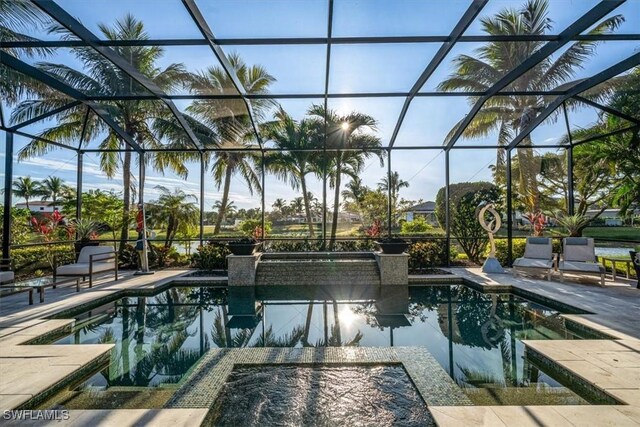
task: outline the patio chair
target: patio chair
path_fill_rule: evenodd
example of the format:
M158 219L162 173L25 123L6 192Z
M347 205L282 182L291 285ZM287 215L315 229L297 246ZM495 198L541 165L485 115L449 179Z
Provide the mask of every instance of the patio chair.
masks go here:
M11 266L11 260L3 258L0 261L0 284L13 282L15 278L14 272Z
M118 258L117 253L112 246L85 246L81 250L75 263L57 266L57 259L54 265L54 281L59 277L82 277L84 281L87 276L89 277L89 286L91 289L94 275L100 274L112 271L116 272L114 280L118 281Z
M559 264L559 268L561 281L564 281L564 273L591 275L600 276L600 285L605 287L605 268L601 265L597 263L597 259L595 254L594 239L590 238L576 237L563 238L563 259Z
M637 288L640 289L640 252L632 251L630 251L630 256L636 272L636 276L638 280L637 284Z
M513 264L514 271L518 272L522 271L533 272L546 272L547 276L547 280L551 280L552 271L556 263L556 258L553 252L552 238L542 237L527 237L524 256L515 260Z

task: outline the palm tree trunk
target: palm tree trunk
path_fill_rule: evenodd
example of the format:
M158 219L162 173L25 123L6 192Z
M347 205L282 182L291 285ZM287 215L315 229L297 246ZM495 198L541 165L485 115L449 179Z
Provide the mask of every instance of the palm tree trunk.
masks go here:
M230 188L230 184L232 176L232 169L228 166L225 173L225 178L223 190L223 196L220 208L218 213L214 230L213 234L215 235L219 234L220 229L223 218L224 217L227 205Z
M303 197L304 203L307 222L309 230L310 238L315 236L313 220L312 219L308 194L307 192L306 181L304 174L302 174L300 178L302 193L303 191Z
M172 242L171 235L173 231L173 219L171 215L170 215L168 220L167 229L167 233L165 239L165 248L167 248L171 246Z
M537 175L539 171L539 168L536 162L533 148L517 148L517 153L519 161L520 176L519 177L519 190L522 197L530 203L524 203L531 212L537 212L540 207L540 201ZM522 142L529 147L533 144L529 136Z
M334 205L334 209L332 217L331 235L329 249L333 250L334 248L336 237L338 221L339 205L339 201L341 181L341 162L340 155L338 152L338 157L336 165L336 179L335 184Z
M123 208L123 218L119 246L119 253L122 254L125 248L129 235L129 228L130 206L131 201L130 198L131 170L131 151L127 150L124 155L123 166Z

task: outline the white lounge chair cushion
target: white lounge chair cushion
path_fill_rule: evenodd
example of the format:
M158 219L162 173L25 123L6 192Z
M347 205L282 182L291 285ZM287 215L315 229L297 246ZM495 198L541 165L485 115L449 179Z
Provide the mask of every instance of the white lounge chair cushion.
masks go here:
M514 261L513 265L514 267L529 268L551 269L553 266L553 261L551 260L538 259L526 258L519 258Z
M14 280L15 276L13 271L0 271L0 283L7 282Z
M536 259L551 260L553 256L553 249L552 242L550 238L542 237L528 237L526 243L525 249L524 258Z
M559 265L559 269L563 271L567 271L584 272L601 274L605 272L604 267L599 264L593 263L573 261L562 261Z
M596 258L595 255L594 240L591 238L585 238L576 237L572 238L564 238L564 245L563 260L568 261L590 262L594 262Z
M78 257L77 263L90 263L90 256L94 254L93 260L94 262L103 259L107 259L114 256L113 253L115 249L111 246L86 246L82 248ZM104 254L104 256L99 256L100 254Z
M66 275L89 275L89 262L85 263L78 263L65 265L61 266L56 269L56 274L61 276ZM96 273L108 270L111 270L115 268L115 262L93 262L93 272Z

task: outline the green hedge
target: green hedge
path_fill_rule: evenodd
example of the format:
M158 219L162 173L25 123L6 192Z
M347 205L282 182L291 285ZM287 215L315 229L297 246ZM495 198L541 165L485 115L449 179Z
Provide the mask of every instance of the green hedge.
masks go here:
M447 265L447 259L446 246L442 240L426 240L416 242L410 245L408 252L409 256L409 267L410 271L418 271L435 267ZM458 255L456 248L452 246L450 249L450 253L451 259L455 259Z
M72 244L55 244L57 245L39 246L33 246L11 249L11 256L17 276L33 275L37 270L47 274L52 274L52 265L54 256L74 258L74 249Z
M211 270L226 269L226 258L230 253L225 243L211 242L207 242L207 243L198 247L196 251L192 256L192 263L193 267L203 270Z

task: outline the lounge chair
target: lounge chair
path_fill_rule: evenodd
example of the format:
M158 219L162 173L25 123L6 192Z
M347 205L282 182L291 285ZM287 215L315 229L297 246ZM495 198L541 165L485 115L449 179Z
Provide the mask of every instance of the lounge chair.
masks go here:
M527 237L524 256L515 260L513 264L514 271L518 272L520 271L533 272L537 273L541 271L547 273L547 280L551 280L551 276L556 260L553 251L552 239L545 237Z
M630 255L636 272L636 276L638 280L637 284L637 288L640 289L640 252L630 251Z
M0 283L10 283L14 281L16 277L11 266L11 259L2 258L0 261Z
M117 253L112 246L86 246L79 251L78 260L74 263L58 266L54 264L54 281L59 277L83 277L83 281L88 275L89 279L89 286L91 289L94 275L100 274L112 271L115 271L115 280L118 281L118 260Z
M13 282L15 278L14 272L11 268L11 260L2 258L0 261L0 284Z
M574 237L563 238L563 259L559 264L559 268L561 281L564 281L564 273L580 274L600 276L600 285L605 287L605 268L601 265L597 263L597 259L595 253L594 241L592 238Z

